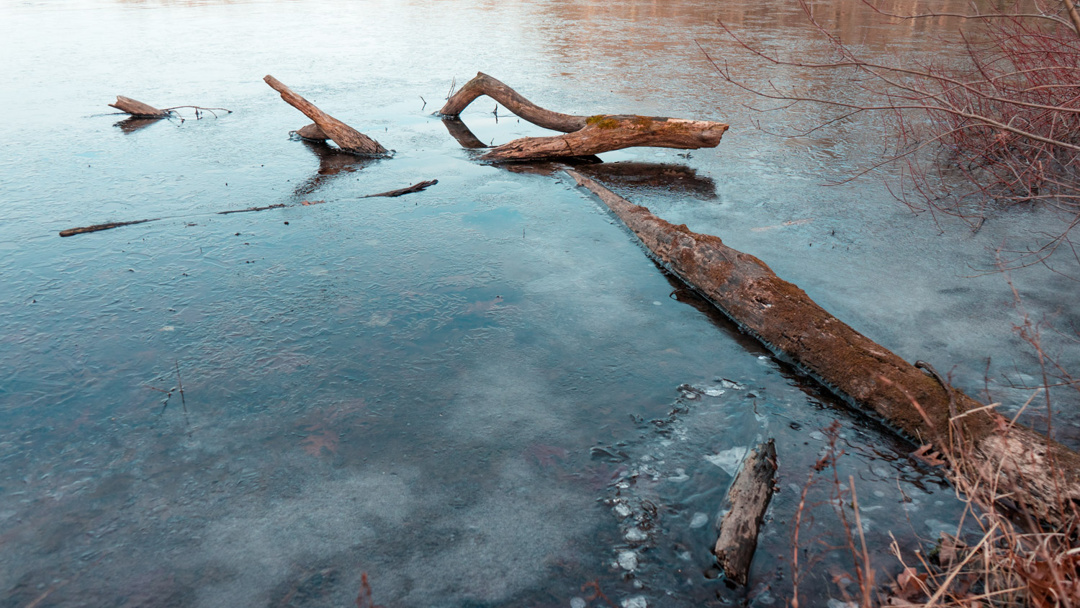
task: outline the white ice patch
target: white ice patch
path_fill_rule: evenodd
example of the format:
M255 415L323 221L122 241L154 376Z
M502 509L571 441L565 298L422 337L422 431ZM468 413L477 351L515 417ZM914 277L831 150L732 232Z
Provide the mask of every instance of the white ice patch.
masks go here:
M632 527L625 532L624 538L629 542L642 542L648 538L646 533L637 527Z
M709 519L707 514L702 512L695 512L691 520L690 524L690 528L694 529L702 527L707 524Z
M685 482L691 478L685 473L685 468L675 468L676 475L668 477L668 481L678 483Z
M574 597L570 599L570 604L571 608L586 608L587 602L583 598L579 597Z
M624 608L647 608L647 603L646 599L642 596L636 596L623 600L620 605Z
M638 562L636 554L631 551L624 551L619 553L617 560L618 566L627 571L632 571L637 568Z
M621 503L616 505L614 509L615 514L620 518L624 518L629 517L632 513L631 509L625 504Z
M834 598L830 598L827 603L828 608L859 608L855 602L845 602L838 600Z
M706 388L702 391L706 396L713 397L719 397L721 396L726 392L722 389L714 388Z
M714 455L704 455L705 460L721 468L730 475L734 476L749 450L748 446L739 446L721 452Z

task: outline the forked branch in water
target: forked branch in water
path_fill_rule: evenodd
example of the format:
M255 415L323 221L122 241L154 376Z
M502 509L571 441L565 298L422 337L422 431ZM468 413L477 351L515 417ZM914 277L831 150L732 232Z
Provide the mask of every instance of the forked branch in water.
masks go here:
M563 132L560 136L521 138L495 148L480 158L485 160L500 161L516 161L558 157L587 156L624 148L640 146L692 149L717 147L728 126L724 123L673 118L602 114L587 117L557 113L536 105L500 81L485 74L479 74L450 97L439 113L445 117L455 118L476 98L486 95L494 99L518 116L541 127Z

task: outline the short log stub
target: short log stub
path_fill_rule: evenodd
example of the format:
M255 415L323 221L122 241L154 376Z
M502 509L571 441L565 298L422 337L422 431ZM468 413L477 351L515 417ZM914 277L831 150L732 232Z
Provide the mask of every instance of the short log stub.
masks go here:
M109 106L136 117L145 118L166 118L169 114L167 111L159 109L139 101L126 97L118 95L115 103L109 104Z
M714 548L714 554L727 579L739 585L746 585L750 565L755 551L760 527L773 493L775 472L777 468L774 440L759 445L748 454L728 492L727 498L729 510L723 518L718 539Z
M296 134L300 137L307 140L323 142L329 138L316 123L311 123L296 131Z

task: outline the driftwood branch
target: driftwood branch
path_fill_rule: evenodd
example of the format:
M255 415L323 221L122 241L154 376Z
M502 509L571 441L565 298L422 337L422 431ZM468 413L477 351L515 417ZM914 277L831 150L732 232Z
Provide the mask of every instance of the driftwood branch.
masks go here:
M118 95L115 103L109 104L110 107L113 107L134 117L143 118L164 118L170 115L167 110L159 109L142 102L123 96Z
M452 96L439 113L446 117L457 117L466 106L482 94L492 97L516 115L539 126L566 133L558 136L521 138L495 148L480 158L493 161L515 161L576 156L586 156L630 147L641 146L692 149L717 147L729 125L717 122L630 115L611 115L579 116L563 114L544 109L531 102L503 83L483 73L479 74ZM450 130L458 141L463 142L460 131ZM475 147L472 137L464 147Z
M79 234L101 231L119 227L144 223L154 221L160 218L152 218L133 221L119 222L115 222L68 229L59 232L60 237L67 237Z
M422 191L429 187L438 183L437 179L433 180L423 181L408 187L380 193L367 195L362 198L381 197L396 197L411 193Z
M386 154L387 150L376 141L352 128L339 120L332 117L273 77L268 75L263 78L268 85L280 94L282 99L303 113L314 122L325 136L333 141L344 150L355 153L364 154Z
M723 516L719 536L714 548L714 554L727 579L739 585L746 585L750 565L756 548L759 530L774 490L774 478L777 468L774 440L769 440L749 452L727 494L729 511Z
M853 329L817 305L802 289L779 278L765 263L753 256L729 248L718 237L691 232L685 225L673 225L622 198L596 182L568 168L568 174L599 197L619 217L665 267L712 302L744 330L851 403L883 419L907 437L922 443L932 443L937 450L958 456L953 460L967 465L959 473L1012 492L1011 499L1028 507L1032 513L1053 524L1064 525L1080 502L1080 455L1057 442L1007 420L958 390L945 387L935 379Z

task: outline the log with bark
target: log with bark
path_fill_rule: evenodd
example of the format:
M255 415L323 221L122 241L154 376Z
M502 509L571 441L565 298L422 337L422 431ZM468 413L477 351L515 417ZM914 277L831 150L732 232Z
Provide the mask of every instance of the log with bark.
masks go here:
M739 585L746 585L750 565L757 545L758 534L774 489L774 479L777 468L774 440L759 445L748 453L727 494L728 511L722 519L719 535L714 548L714 554L727 579Z
M960 466L959 474L1011 494L1010 499L1026 507L1030 513L1051 524L1064 525L1072 519L1080 502L1080 455L1047 437L1011 422L965 394L915 367L840 321L811 300L803 290L779 278L762 260L728 247L718 237L691 232L685 225L672 225L577 172L565 170L580 185L592 191L620 218L664 267L708 299L749 334L855 406L881 419L919 445L930 444Z
M263 79L269 86L279 93L282 99L303 113L314 122L321 134L333 141L342 149L353 153L375 155L387 154L387 150L376 141L354 129L343 122L327 114L310 102L270 75L266 75ZM300 129L308 134L308 139L320 139L310 126Z
M113 107L134 117L143 118L164 118L169 116L169 112L166 110L159 109L150 105L127 97L118 95L115 103L109 104L110 107Z
M557 113L538 106L495 78L479 72L475 77L450 97L439 113L445 117L457 117L465 107L479 96L486 95L494 99L518 116L541 127L563 132L560 136L521 138L494 148L480 158L493 161L516 161L575 156L586 156L631 147L641 146L692 149L717 147L729 125L717 122L631 115L609 115L579 116Z

